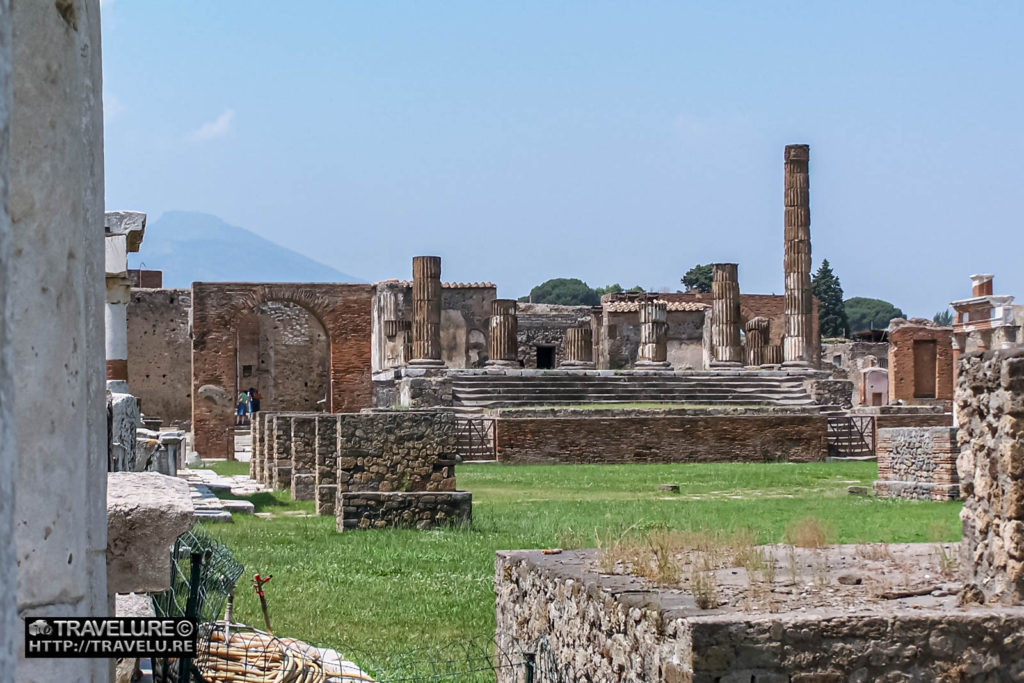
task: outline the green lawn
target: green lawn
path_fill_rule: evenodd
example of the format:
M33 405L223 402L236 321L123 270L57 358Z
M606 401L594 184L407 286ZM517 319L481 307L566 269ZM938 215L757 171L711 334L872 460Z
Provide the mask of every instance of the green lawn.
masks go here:
M360 661L360 655L381 662L382 654L494 635L493 563L495 549L595 546L595 538L659 528L732 531L750 528L759 543L780 542L788 523L812 514L834 531L835 543L959 540L958 503L909 502L850 496L845 489L852 484L870 486L876 475L875 463L822 463L818 464L600 465L540 466L468 465L457 468L459 487L474 494L474 519L471 527L422 532L406 530L336 532L334 518L279 516L269 520L236 516L233 525L210 525L206 528L225 542L247 569L236 592L235 619L262 628L262 619L253 591L247 585L254 572L274 575L266 590L274 633L334 647ZM289 510L312 511L312 502L291 503L285 493L255 495L258 510L279 514ZM677 483L682 489L677 495L657 490L660 483ZM214 468L235 474L238 464L215 464Z

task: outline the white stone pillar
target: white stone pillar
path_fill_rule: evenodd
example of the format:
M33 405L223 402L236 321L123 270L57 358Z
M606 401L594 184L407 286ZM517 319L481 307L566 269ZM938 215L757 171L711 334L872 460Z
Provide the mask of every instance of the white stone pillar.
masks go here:
M0 24L13 26L13 102L10 121L10 261L3 264L13 355L11 382L0 384L0 403L11 401L11 423L18 448L15 490L15 544L18 561L17 598L19 616L106 616L109 612L106 576L106 503L107 435L104 376L104 246L103 122L99 0L60 3L29 1L3 2ZM26 659L23 652L21 624L14 630L19 650L15 681L111 681L111 659ZM4 592L14 589L5 579Z
M105 213L105 267L106 287L105 332L106 366L107 388L114 393L128 393L127 328L127 318L126 313L130 295L130 284L127 271L127 254L137 252L143 239L146 222L146 213L131 211L115 211Z
M8 201L10 177L10 160L8 147L10 114L12 105L10 72L12 63L11 28L9 0L0 0L0 587L5 587L0 593L0 681L14 680L17 648L23 630L17 618L17 592L11 588L17 585L17 564L14 535L15 503L15 478L17 471L17 452L12 410L13 390L11 338L12 334L9 295L16 281L11 274L10 242L11 228Z

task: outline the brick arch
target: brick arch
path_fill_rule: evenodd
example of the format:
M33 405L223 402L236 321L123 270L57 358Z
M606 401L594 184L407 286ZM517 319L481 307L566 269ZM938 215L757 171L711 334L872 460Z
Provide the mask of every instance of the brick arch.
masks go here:
M372 320L371 307L372 285L345 284L235 283L193 283L192 342L192 424L195 450L202 456L233 458L233 427L235 368L235 337L239 320L265 303L276 301L290 302L301 306L317 319L326 331L330 346L330 412L349 412L370 406L372 398L370 345Z

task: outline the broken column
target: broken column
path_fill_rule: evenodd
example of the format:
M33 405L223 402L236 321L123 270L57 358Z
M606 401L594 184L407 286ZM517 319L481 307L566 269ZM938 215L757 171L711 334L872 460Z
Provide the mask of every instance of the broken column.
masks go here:
M590 326L583 327L571 327L566 329L565 338L565 348L564 359L561 364L562 367L584 369L594 369L593 354L593 334Z
M711 366L724 367L740 367L744 360L740 336L740 291L738 281L738 264L722 263L712 264L712 310L711 329L714 358Z
M638 350L638 359L635 365L636 369L667 369L671 367L667 360L667 302L651 298L645 298L640 301L639 315L640 329L640 344Z
M105 325L106 366L108 389L117 393L127 393L127 306L130 295L130 283L127 272L127 254L137 252L143 239L146 222L146 213L132 211L105 212L105 256L106 290Z
M517 302L512 299L493 299L492 304L492 314L489 325L489 358L486 364L490 366L505 367L518 367L518 337Z
M809 145L787 145L785 149L784 235L785 311L786 328L783 344L784 364L788 366L809 366L812 360L814 345L813 297L810 278L811 264L809 189Z
M441 258L434 256L419 256L413 258L413 297L412 352L413 358L408 365L429 368L443 368L445 363L441 360L440 326L441 314Z
M759 366L766 363L765 356L765 350L768 345L770 321L763 317L755 317L748 321L745 326L746 366Z

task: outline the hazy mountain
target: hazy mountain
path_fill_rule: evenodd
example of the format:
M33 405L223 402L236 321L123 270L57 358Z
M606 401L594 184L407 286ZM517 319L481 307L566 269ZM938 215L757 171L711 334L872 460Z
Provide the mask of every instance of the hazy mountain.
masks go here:
M361 278L346 274L261 237L246 229L228 224L215 216L198 212L168 211L158 219L148 222L140 253L129 254L129 268L139 268L142 263L146 269L163 271L163 287L190 287L193 281L298 282L364 282Z

